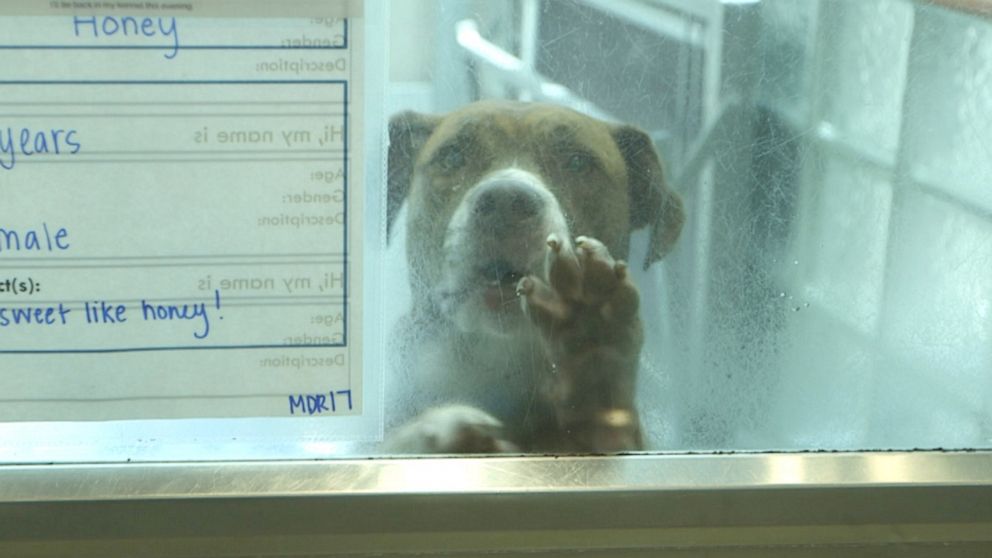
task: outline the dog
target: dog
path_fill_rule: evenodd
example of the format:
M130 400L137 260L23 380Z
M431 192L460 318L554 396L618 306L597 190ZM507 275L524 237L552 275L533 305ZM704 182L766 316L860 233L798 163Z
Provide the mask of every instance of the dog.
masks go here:
M635 127L604 122L556 105L483 100L442 116L403 111L389 122L387 205L387 233L391 235L402 206L406 206L406 255L410 272L412 307L399 324L393 347L397 357L389 384L401 393L389 397L400 423L389 427L385 446L390 453L609 452L641 449L643 444L634 387L643 338L637 290L628 276L626 259L632 230L650 226L650 242L645 268L668 253L679 236L685 218L681 197L665 183L661 162L648 135Z

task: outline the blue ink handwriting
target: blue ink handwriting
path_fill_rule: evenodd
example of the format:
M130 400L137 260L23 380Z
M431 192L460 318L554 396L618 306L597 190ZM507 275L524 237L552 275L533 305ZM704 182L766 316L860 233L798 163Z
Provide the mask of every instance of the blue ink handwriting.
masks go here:
M53 153L59 155L66 153L74 155L80 151L81 143L75 138L77 130L54 129L34 130L30 128L7 128L0 128L0 167L7 170L13 169L17 159L18 154L28 156Z
M140 303L144 321L198 320L202 322L202 330L192 333L196 339L204 339L210 334L210 321L206 303L178 304L156 304L150 303L142 299ZM220 291L215 289L215 306L218 311L221 307Z
M92 305L88 302L84 303L84 310L87 323L107 323L112 324L127 322L126 311L126 306L122 304L109 303L105 301L94 301Z
M78 37L90 30L95 38L120 36L125 37L131 36L152 38L159 35L172 38L171 52L164 55L166 59L174 59L179 51L179 39L176 18L150 17L138 18L129 16L117 17L113 16L91 17L73 16L74 35Z
M43 222L40 232L37 228L20 230L12 228L0 227L0 255L9 252L31 251L38 252L54 252L67 251L70 247L68 240L68 231L64 226L54 230L54 234L47 224Z
M317 414L332 413L338 412L338 404L340 403L343 411L345 401L339 401L337 397L345 396L346 400L347 410L353 410L351 389L346 390L330 391L325 393L290 395L289 398L290 414L293 415L299 414L309 416Z
M7 327L13 325L53 325L58 324L67 325L67 317L71 311L64 304L60 303L56 305L50 305L15 307L6 307L0 306L0 327Z
M211 312L221 310L220 290L214 290L214 303L211 307L206 303L160 303L143 299L138 304L141 319L146 322L165 322L188 321L198 322L201 326L194 330L193 337L199 340L207 338L211 330ZM59 325L71 325L70 314L74 312L65 302L48 304L28 305L13 304L8 306L0 305L0 328L34 325L46 326ZM119 325L129 322L131 308L126 303L96 300L83 302L81 309L83 318L76 319L76 323L87 326L102 325ZM0 284L4 286L4 291L10 291L10 280ZM215 315L218 320L224 316Z

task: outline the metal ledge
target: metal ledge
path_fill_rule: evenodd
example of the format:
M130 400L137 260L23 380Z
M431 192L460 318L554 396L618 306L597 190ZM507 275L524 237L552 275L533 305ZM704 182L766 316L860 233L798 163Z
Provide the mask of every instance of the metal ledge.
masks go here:
M54 555L71 543L73 556L135 555L135 544L155 543L164 555L202 556L223 548L223 555L279 556L312 553L319 555L451 551L466 552L604 549L714 548L737 549L789 545L865 546L901 544L977 549L992 548L992 452L842 453L451 458L341 460L335 461L21 466L0 467L0 556Z
M384 458L302 461L133 464L0 466L0 503L137 500L146 499L390 495L488 493L510 494L640 491L661 492L812 488L992 486L992 451L928 452L657 454L619 456Z

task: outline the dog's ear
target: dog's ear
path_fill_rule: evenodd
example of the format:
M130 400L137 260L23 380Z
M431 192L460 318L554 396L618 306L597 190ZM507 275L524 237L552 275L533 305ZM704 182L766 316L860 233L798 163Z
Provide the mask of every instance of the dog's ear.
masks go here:
M641 130L631 126L621 125L613 129L613 137L626 163L630 201L631 231L646 226L651 226L650 243L644 265L645 269L666 255L679 237L685 218L681 197L667 185L660 159L649 136Z
M389 121L389 135L387 185L387 238L391 238L393 224L410 189L415 161L420 150L433 131L440 118L409 111L395 114Z

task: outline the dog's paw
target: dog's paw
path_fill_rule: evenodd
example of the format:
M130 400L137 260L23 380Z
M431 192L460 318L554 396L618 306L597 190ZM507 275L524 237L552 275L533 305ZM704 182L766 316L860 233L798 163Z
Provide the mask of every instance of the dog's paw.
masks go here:
M614 260L605 246L596 239L580 236L575 240L575 247L553 234L548 237L546 280L529 275L518 282L518 293L524 297L524 308L546 336L554 338L556 342L576 344L568 350L580 350L594 345L636 343L635 350L640 351L640 340L638 311L639 299L637 289L629 279L626 262Z
M577 237L574 248L567 240L551 235L548 239L546 278L527 276L517 284L524 309L543 337L551 367L548 384L548 393L555 410L560 428L575 449L590 451L614 451L640 448L639 422L633 401L637 367L643 336L638 310L639 300L638 292L628 275L627 264L614 259L602 243L590 237Z
M500 421L483 411L473 407L461 405L450 405L429 410L401 428L387 439L384 448L388 453L410 454L503 453L517 451L516 445L504 439L503 427Z

